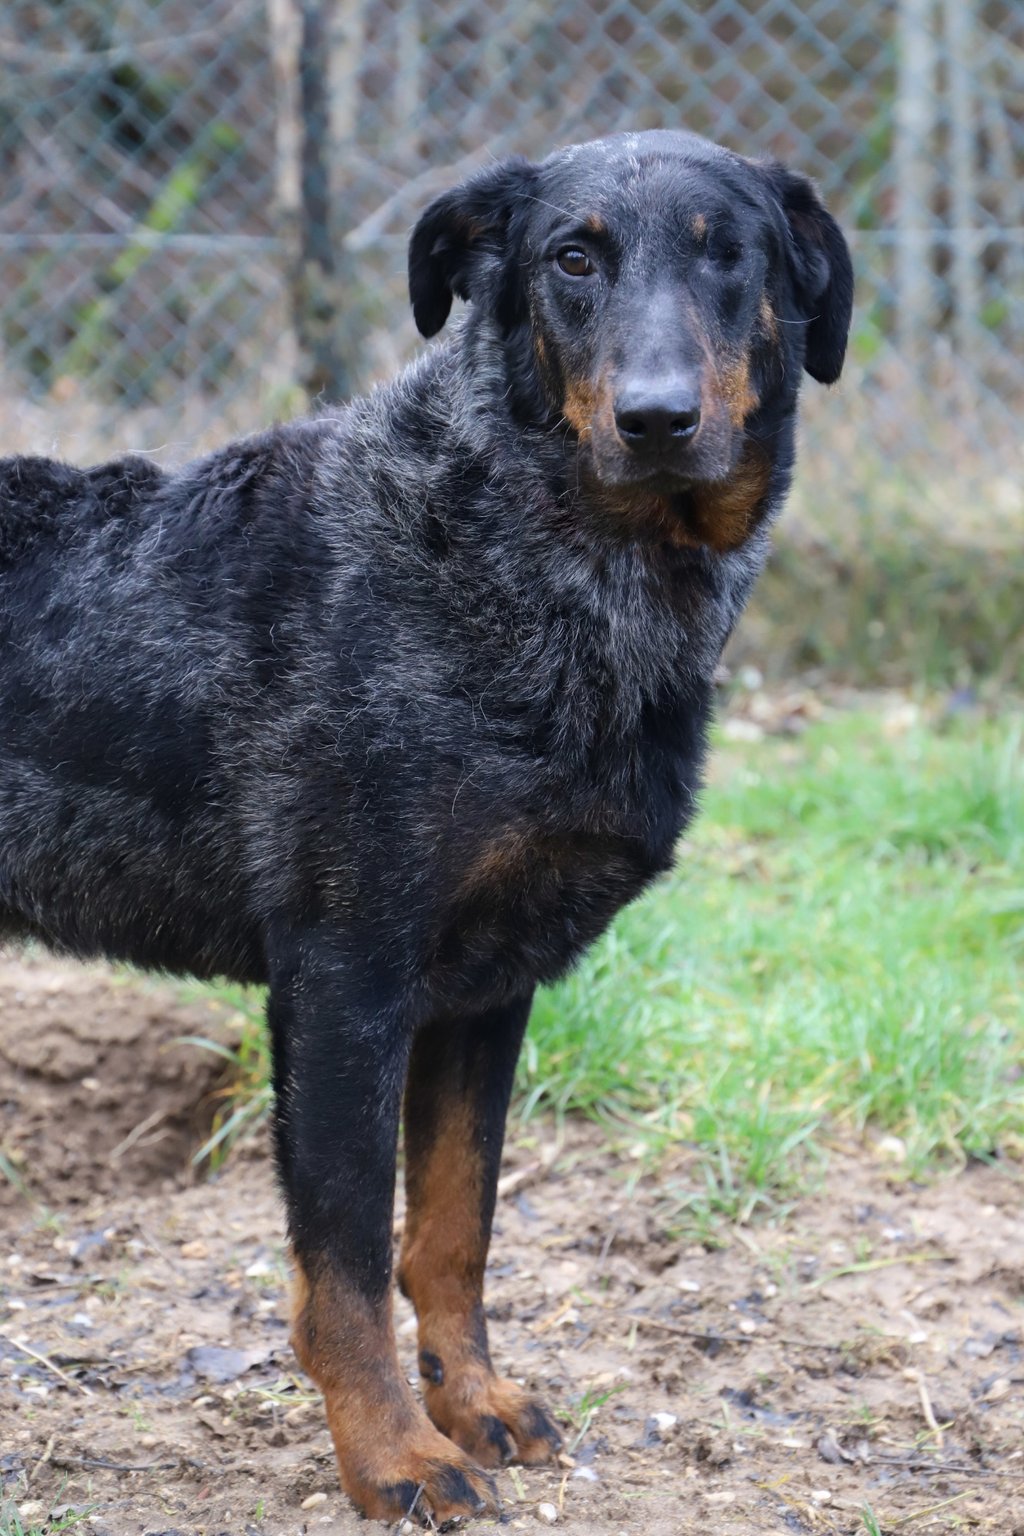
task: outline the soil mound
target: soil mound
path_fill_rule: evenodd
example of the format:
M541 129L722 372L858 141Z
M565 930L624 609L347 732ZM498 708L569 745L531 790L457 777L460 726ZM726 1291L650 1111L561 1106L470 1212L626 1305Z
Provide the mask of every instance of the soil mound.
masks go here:
M57 961L51 955L0 954L0 1150L33 1195L50 1205L70 1206L111 1191L153 1187L159 1179L190 1180L190 1158L208 1131L225 1065L217 1055L180 1042L188 1034L225 1041L225 1015L212 1004L186 1002L171 985L124 978L101 966ZM0 1178L0 1207L22 1197L6 1178Z

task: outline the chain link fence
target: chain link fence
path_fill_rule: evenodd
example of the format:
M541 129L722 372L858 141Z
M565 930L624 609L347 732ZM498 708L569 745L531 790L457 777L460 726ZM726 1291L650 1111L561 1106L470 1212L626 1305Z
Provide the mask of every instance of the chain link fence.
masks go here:
M850 472L859 455L924 464L930 472L1019 469L1024 379L1024 9L1017 0L504 0L5 0L0 22L0 397L8 447L98 454L137 445L174 457L322 397L340 396L391 370L415 345L404 289L404 247L410 225L429 196L489 157L512 151L540 156L559 144L627 127L686 126L749 154L772 154L813 175L853 239L859 300L841 411L830 401L827 447L810 411L810 461L818 473Z

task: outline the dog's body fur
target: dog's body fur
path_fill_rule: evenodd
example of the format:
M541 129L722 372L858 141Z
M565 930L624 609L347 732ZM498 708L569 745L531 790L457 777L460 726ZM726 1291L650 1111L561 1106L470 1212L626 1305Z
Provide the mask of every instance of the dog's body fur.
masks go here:
M272 430L170 474L135 458L83 472L43 459L0 460L0 932L148 966L269 983L280 1163L299 1275L295 1346L324 1391L344 1484L368 1513L394 1519L415 1501L441 1519L494 1502L483 1464L551 1455L559 1435L540 1406L491 1372L480 1296L508 1092L534 986L557 976L670 859L695 804L717 660L765 555L767 529L789 483L799 367L836 377L849 319L849 269L841 239L805 183L678 135L648 135L494 169L427 210L412 242L411 287L421 329L438 330L455 290L474 299L467 322L393 382L334 414ZM765 179L757 279L713 279L726 297L709 320L686 268L686 305L703 317L699 344L649 341L640 367L657 373L660 346L703 358L703 424L644 462L613 395L643 325L619 314L617 352L581 363L584 336L612 334L616 295L651 292L638 257L581 257L574 238L550 273L537 220L566 214L567 187L610 249L617 197L644 231L644 174L664 203L663 164L700 187L685 227L698 232L710 192L699 176ZM429 1425L400 1377L390 1325L390 1222L396 1134L403 1084L410 1206L399 1278L417 1306Z

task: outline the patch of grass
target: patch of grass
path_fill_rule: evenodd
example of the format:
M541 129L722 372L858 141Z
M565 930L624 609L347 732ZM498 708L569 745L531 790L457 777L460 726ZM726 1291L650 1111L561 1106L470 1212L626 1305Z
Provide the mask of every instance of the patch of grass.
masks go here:
M263 989L222 984L199 989L206 994L214 993L220 1005L229 1009L238 1029L238 1043L232 1049L219 1041L199 1036L182 1036L180 1041L219 1056L234 1066L230 1080L221 1093L221 1106L215 1111L211 1133L193 1156L193 1164L208 1163L211 1169L216 1169L233 1146L253 1133L268 1118L272 1102L270 1046L264 1022L266 997Z
M604 1389L587 1389L577 1400L566 1407L565 1413L574 1428L566 1448L569 1455L574 1455L589 1432L599 1412L613 1397L626 1390L628 1383L616 1383Z
M688 1140L703 1149L704 1185L691 1196L694 1206L739 1216L786 1189L829 1125L872 1126L902 1138L909 1169L946 1157L983 1156L1021 1136L1024 1085L1017 1077L1024 1034L1022 1019L1021 869L1024 864L1024 754L1021 719L912 729L891 739L879 718L858 714L817 726L799 740L772 739L720 747L701 817L681 852L678 869L623 915L570 979L539 997L521 1070L522 1110L580 1111L636 1124L647 1134Z
M87 1520L95 1506L90 1506L82 1510L67 1510L39 1523L33 1520L25 1524L15 1502L0 1501L0 1536L52 1536L56 1533L69 1530Z

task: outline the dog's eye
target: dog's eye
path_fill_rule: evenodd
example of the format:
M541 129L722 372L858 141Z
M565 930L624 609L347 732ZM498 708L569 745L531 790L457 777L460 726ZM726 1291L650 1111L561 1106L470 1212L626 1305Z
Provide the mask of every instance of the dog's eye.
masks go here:
M561 271L572 277L583 277L591 275L595 269L589 257L580 248L568 247L557 252L556 261Z
M743 247L738 241L727 236L721 236L713 238L709 245L709 253L714 261L723 266L729 267L735 265L743 255Z

